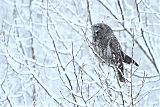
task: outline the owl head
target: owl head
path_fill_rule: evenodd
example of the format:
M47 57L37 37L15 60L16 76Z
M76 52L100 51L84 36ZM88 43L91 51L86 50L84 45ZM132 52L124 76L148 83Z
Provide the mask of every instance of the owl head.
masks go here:
M111 28L107 25L103 23L99 23L92 25L91 28L93 36L93 40L96 41L97 40L104 39L104 37L109 36L112 34L113 34L113 32Z

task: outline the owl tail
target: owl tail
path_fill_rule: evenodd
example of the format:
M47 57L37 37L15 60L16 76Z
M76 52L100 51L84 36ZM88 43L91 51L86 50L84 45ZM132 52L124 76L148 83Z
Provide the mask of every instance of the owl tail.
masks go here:
M123 62L128 63L126 64L131 64L132 63L137 66L139 66L137 62L133 60L130 56L126 55L125 53L121 51L121 54L123 58Z

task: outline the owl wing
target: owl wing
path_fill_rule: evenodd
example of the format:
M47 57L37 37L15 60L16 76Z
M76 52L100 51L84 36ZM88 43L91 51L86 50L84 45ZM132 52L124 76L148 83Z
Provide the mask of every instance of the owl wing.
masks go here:
M121 47L116 37L111 37L110 42L109 40L109 45L111 49L112 54L112 58L115 59L115 63L119 63L116 61L122 61L121 48Z
M109 45L111 49L113 62L116 67L116 68L118 72L119 79L122 83L123 81L124 83L125 79L123 76L124 74L123 69L124 71L123 61L121 53L121 47L116 37L112 37L110 40Z

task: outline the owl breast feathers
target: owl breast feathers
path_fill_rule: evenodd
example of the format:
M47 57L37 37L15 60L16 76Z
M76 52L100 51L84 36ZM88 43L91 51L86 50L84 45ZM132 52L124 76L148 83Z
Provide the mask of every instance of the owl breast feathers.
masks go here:
M123 70L124 70L123 63L124 62L128 64L132 63L136 65L137 66L139 65L130 57L123 52L117 38L115 37L112 29L107 25L102 23L97 23L99 24L95 24L91 26L93 36L92 37L92 42L94 50L99 56L99 57L104 60L106 64L110 65L110 64L114 65L117 71L118 71L118 75L119 79L121 82L125 82L125 79L123 75L124 75Z

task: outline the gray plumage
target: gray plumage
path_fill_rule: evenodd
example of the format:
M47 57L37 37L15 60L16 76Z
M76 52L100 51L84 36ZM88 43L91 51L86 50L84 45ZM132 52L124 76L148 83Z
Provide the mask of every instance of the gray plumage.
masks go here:
M119 79L121 82L125 82L125 78L123 77L124 73L123 72L124 68L123 63L124 62L128 64L132 63L136 65L137 66L139 65L130 57L123 52L119 42L118 43L118 39L114 36L113 30L107 25L102 23L97 23L99 24L95 24L91 26L92 32L93 33L92 42L94 50L99 56L102 60L106 62L105 63L114 65L117 71L118 71L118 75Z

